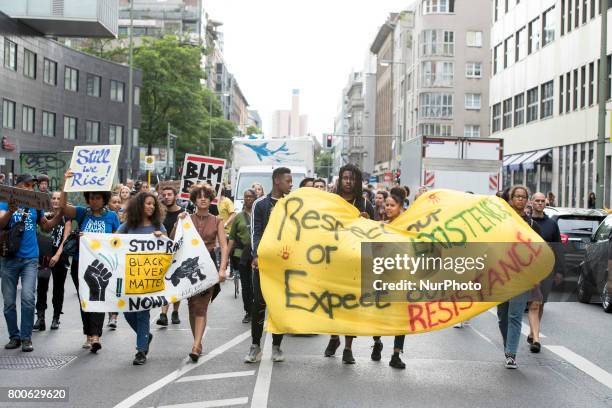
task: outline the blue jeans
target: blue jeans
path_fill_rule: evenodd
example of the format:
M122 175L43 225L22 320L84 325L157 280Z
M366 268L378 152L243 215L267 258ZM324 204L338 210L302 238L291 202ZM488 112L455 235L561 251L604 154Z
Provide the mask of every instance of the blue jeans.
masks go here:
M150 310L143 310L145 311L131 312L125 312L124 315L126 320L132 329L136 332L137 338L137 347L136 347L138 351L147 352L148 350L148 344L150 328Z
M497 306L498 323L504 343L505 353L508 354L516 355L520 339L523 316L527 301L525 296L520 295L507 302L505 302Z
M1 266L2 277L1 288L4 305L4 313L9 333L10 339L31 339L35 308L35 300L36 286L38 271L38 257L29 259L19 258L3 258ZM18 324L16 306L17 289L19 278L21 278L21 332Z

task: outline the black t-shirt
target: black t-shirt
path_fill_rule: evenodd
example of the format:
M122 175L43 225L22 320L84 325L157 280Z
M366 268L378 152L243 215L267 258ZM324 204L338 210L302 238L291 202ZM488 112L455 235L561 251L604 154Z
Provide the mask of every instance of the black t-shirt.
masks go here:
M63 217L62 218L58 224L52 229L51 233L52 241L52 245L55 250L57 250L62 242L65 228L66 219L67 218Z
M184 208L180 208L180 209L174 212L172 212L168 211L165 218L163 222L163 224L168 234L171 232L178 218L179 214L186 210L182 209Z
M347 200L349 203L359 210L360 213L364 212L368 214L370 220L375 220L375 210L373 206L370 201L363 197L358 197L352 200Z

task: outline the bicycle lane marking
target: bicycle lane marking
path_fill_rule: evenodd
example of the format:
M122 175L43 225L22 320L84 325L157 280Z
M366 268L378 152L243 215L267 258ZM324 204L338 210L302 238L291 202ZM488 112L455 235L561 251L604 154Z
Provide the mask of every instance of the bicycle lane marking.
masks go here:
M271 360L272 340L272 335L268 332L266 335L263 351L259 367L253 394L251 401L251 407L256 408L267 407L272 374L273 364Z
M248 330L209 352L209 353L201 357L198 363L185 365L137 392L115 405L115 408L128 408L132 407L143 399L191 371L199 367L213 358L227 351L250 337L252 331Z

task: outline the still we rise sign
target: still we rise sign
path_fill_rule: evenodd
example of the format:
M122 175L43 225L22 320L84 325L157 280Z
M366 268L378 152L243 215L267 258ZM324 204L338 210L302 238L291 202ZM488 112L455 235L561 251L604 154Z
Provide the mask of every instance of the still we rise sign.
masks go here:
M111 191L114 179L121 147L120 145L107 145L103 146L78 146L74 149L70 167L73 172L73 176L66 179L64 191L69 192L100 191Z

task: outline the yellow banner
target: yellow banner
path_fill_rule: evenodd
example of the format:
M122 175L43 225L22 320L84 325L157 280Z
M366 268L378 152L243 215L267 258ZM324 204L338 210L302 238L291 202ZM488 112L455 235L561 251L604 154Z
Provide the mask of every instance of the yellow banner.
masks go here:
M530 290L551 272L554 264L554 255L541 239L505 201L493 196L481 196L446 190L431 191L422 196L390 225L359 217L359 211L339 196L311 188L302 188L279 201L272 212L258 251L262 291L269 309L268 330L273 333L310 333L352 335L358 336L411 334L441 329L473 317L503 301ZM363 242L390 243L410 243L412 247L421 249L436 246L435 255L478 256L484 260L484 268L477 276L482 296L455 290L449 298L419 302L390 302L374 290L362 290L362 255L366 262L377 254L361 254ZM456 271L449 271L449 277L458 276ZM484 299L499 299L495 303Z

